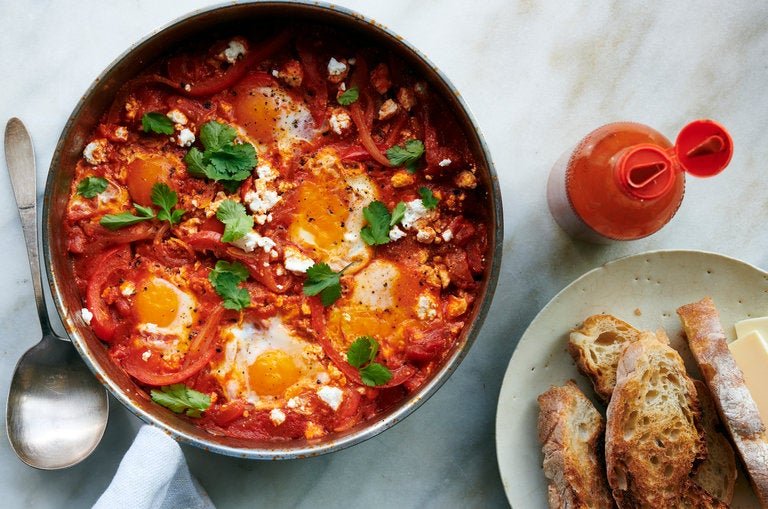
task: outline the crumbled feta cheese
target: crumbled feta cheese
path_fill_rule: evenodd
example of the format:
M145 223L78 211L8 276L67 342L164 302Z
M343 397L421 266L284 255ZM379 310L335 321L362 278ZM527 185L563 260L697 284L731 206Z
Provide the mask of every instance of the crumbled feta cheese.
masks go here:
M330 386L325 385L316 391L319 398L325 402L330 407L335 411L338 409L343 399L343 392L340 388L336 387Z
M421 320L428 319L432 319L436 317L437 313L436 305L433 299L429 295L423 294L419 296L417 304L417 315Z
M254 214L254 219L257 224L265 224L268 220L268 216L267 212L276 204L281 200L281 196L275 191L271 189L267 189L263 182L260 179L255 181L256 189L247 192L244 197L244 200L250 209Z
M273 77L278 78L279 76L279 71L275 69L271 71L271 73Z
M329 123L333 132L339 135L342 135L344 131L350 128L352 124L352 121L350 115L344 111L337 111L332 114L329 120Z
M441 235L442 237L445 242L449 242L453 237L453 232L450 230L444 230Z
M276 179L280 175L268 164L260 164L256 169L257 174L259 179L266 181L271 181Z
M152 354L151 350L145 350L147 351L143 352L141 356L142 360L146 362L150 358Z
M191 91L191 85L189 83L185 83L183 89L188 92Z
M306 273L307 269L314 265L315 262L300 251L292 247L289 246L284 249L284 259L285 269L296 274Z
M359 234L354 232L345 232L343 236L343 240L346 242L356 242L359 238Z
M234 64L240 56L246 55L246 49L244 45L240 42L235 40L229 41L228 47L224 50L222 54L228 63Z
M115 139L122 141L127 141L128 137L128 129L123 126L119 126L115 128L114 135Z
M252 252L256 247L260 247L267 253L277 245L270 237L261 236L258 232L252 231L247 233L241 238L231 243L247 252Z
M339 90L343 92L346 91L346 84L343 82L342 81L339 85Z
M86 308L82 308L81 311L81 315L86 324L90 325L93 317L93 314Z
M126 281L120 285L120 291L123 296L130 296L134 294L135 292L135 286L133 282L129 281Z
M427 244L431 243L435 240L436 234L435 230L431 227L427 226L422 228L419 228L417 232L416 239L418 242Z
M430 216L430 212L424 205L421 199L413 200L406 203L406 207L401 224L407 229L412 228L416 222Z
M452 160L447 158L442 160L437 164L442 167L446 167L450 165L452 162Z
M408 235L397 226L393 226L389 233L389 237L391 241L396 241Z
M173 109L166 114L167 117L176 124L185 125L187 124L188 120L185 114L177 109Z
M178 133L177 138L177 144L182 147L186 147L190 146L194 143L195 139L195 135L190 129L184 128Z
M398 105L391 99L387 99L381 106L378 115L379 120L386 120L391 118L396 114L398 109Z
M277 408L275 408L270 411L270 419L275 426L279 426L281 424L286 420L286 416L284 412Z
M353 58L349 58L348 61L349 65L355 65L356 63L356 58L352 57Z
M83 151L83 155L87 162L92 165L96 165L106 161L106 156L107 140L103 139L98 139L87 144Z
M317 375L317 383L322 384L326 383L330 381L330 376L325 371L321 372Z
M301 413L305 414L311 412L311 409L307 407L307 403L301 396L297 396L287 400L286 407Z
M347 69L346 64L335 59L332 56L328 63L327 68L328 74L331 76L338 76L344 73Z

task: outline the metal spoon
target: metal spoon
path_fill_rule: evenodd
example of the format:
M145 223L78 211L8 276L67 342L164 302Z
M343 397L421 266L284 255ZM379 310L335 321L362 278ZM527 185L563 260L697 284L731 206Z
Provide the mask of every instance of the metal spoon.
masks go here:
M22 461L32 467L48 470L64 468L77 464L91 454L103 436L108 416L108 400L106 391L97 381L68 340L55 335L51 328L44 299L37 247L36 174L34 156L31 139L22 122L15 117L8 121L5 132L5 156L26 242L34 292L43 338L23 355L17 364L10 388L6 411L6 427L11 446ZM12 338L23 341L27 338Z

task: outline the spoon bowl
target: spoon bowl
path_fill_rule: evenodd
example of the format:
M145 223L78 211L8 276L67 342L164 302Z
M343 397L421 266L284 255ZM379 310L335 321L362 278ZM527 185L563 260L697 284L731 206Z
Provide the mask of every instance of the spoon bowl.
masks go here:
M19 458L28 465L45 470L64 468L74 465L89 455L98 444L104 432L107 414L109 405L103 387L95 383L94 377L70 343L54 335L46 335L41 341L26 352L18 362L9 392L7 411L7 430L11 445Z
M43 335L42 340L23 355L17 364L10 388L6 411L6 429L12 448L23 462L35 468L49 470L69 467L88 457L98 444L105 430L108 416L108 400L106 391L98 382L70 342L53 334L44 301L37 245L36 182L34 155L30 136L20 120L12 117L6 126L5 137L6 160L26 242L34 294Z

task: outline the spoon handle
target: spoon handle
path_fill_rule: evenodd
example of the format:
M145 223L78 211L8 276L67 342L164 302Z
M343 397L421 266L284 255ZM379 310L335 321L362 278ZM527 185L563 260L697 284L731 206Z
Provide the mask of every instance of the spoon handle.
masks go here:
M17 118L11 118L6 125L4 143L6 161L20 217L27 250L35 299L40 322L44 335L51 334L51 327L47 312L42 286L42 281L39 261L37 236L36 189L36 173L34 152L30 135L22 122Z

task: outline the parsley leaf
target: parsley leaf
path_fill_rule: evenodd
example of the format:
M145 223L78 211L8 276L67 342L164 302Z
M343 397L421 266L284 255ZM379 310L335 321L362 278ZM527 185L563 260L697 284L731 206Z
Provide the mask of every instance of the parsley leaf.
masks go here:
M109 183L103 178L99 177L89 176L80 181L77 186L77 193L86 198L93 198L107 189Z
M228 192L233 192L239 187L241 182L250 176L252 169L257 165L257 155L254 147L250 143L234 144L238 132L231 126L214 121L210 121L203 125L200 131L200 139L205 149L202 153L198 148L194 147L189 150L184 159L189 173L196 177L206 177L222 183Z
M237 135L236 130L231 126L214 121L210 121L202 126L200 132L200 138L206 150L217 151L234 141Z
M337 100L340 105L346 106L351 104L357 101L359 97L359 92L358 88L353 86L342 93L338 96Z
M392 377L391 371L385 366L375 362L373 362L359 370L360 372L361 378L364 384L370 386L378 386L383 385L390 381Z
M161 387L160 390L151 389L151 396L153 401L177 413L185 412L187 416L196 417L201 417L201 411L208 409L211 403L210 397L206 394L191 389L184 384L180 383Z
M379 349L379 344L373 337L367 336L363 336L356 339L349 347L347 353L347 362L352 366L358 369L363 383L369 386L379 386L385 384L392 378L392 374L388 368L374 361Z
M394 226L402 220L404 216L406 207L403 201L397 203L392 212L390 222L390 227Z
M249 275L247 268L239 262L234 262L230 263L225 261L218 260L214 268L209 274L208 278L217 293L223 300L223 304L226 309L241 310L250 305L250 296L247 289L238 287L238 285L246 280Z
M132 225L155 217L154 211L148 207L144 207L138 204L134 203L134 206L139 214L138 216L126 211L118 214L109 214L102 217L100 221L101 225L111 230L116 230L120 228Z
M420 140L412 139L405 142L403 146L393 146L387 150L386 154L389 161L395 167L403 166L411 173L415 173L416 169L416 165L418 161L424 153L424 145Z
M351 264L348 265L337 273L332 270L328 264L324 263L317 263L307 269L306 273L307 277L303 285L303 291L306 296L314 296L320 294L322 304L327 307L333 304L341 295L340 277Z
M177 193L171 190L167 184L163 183L157 183L152 186L151 197L152 202L162 209L157 213L157 218L162 221L168 221L171 226L180 221L181 217L186 211L172 208L178 203L178 197Z
M377 341L373 338L369 336L363 336L356 339L350 346L347 352L347 360L349 364L356 368L359 368L368 363L372 362L378 352L379 346Z
M142 128L144 132L152 132L160 134L165 134L172 135L174 132L174 125L172 120L162 113L156 112L150 112L143 115L141 120L142 124Z
M426 209L434 209L437 205L439 200L435 197L433 193L429 188L425 187L421 187L418 191L422 199L422 203Z
M228 199L221 202L216 212L216 216L225 226L221 240L224 242L232 242L241 238L248 232L252 230L254 222L253 217L247 214L244 205Z
M365 243L369 245L381 245L390 243L389 232L392 227L402 220L405 212L405 205L402 201L396 205L391 214L384 203L377 201L373 201L368 206L363 209L363 214L368 224L362 228L360 234Z

